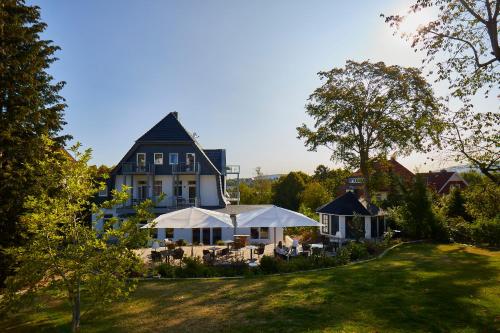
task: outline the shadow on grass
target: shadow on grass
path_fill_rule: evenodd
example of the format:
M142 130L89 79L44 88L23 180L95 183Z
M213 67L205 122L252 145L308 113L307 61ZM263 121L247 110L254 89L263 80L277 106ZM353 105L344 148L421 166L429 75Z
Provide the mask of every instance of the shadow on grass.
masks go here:
M90 313L82 318L82 332L193 332L239 332L278 331L282 332L335 330L388 332L393 331L455 331L467 329L474 331L493 331L498 328L500 318L494 316L500 311L499 291L500 258L496 256L491 257L470 252L467 248L453 245L413 244L394 249L383 259L364 264L339 268L331 270L282 276L262 277L240 280L157 281L143 282L128 301L120 302L99 312ZM18 326L16 331L67 331L69 325L60 325L60 316L58 321L37 322L35 329L32 325ZM65 307L56 308L58 314Z

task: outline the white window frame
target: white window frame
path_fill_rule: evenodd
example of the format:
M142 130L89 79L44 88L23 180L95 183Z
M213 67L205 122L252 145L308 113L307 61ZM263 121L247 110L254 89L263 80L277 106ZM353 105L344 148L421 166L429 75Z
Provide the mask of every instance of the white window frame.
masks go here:
M154 153L154 164L157 165L163 165L163 153ZM161 163L157 163L157 155L161 155Z
M258 237L259 238L251 238L254 239L265 240L269 240L270 238L270 228L268 227L252 227L249 229L257 229ZM267 229L267 236L266 238L262 238L262 229L266 229L265 228Z
M188 158L191 154L193 157L193 167L196 163L196 154L194 153L186 153L186 165L191 165L189 162L188 164L189 158Z
M137 153L136 156L136 163L138 167L141 166L145 167L146 165L146 153ZM140 165L139 162L139 156L142 155L144 156L144 165Z
M161 195L163 192L163 184L162 180L156 180L154 181L153 190L153 195L157 197ZM157 190L159 186L160 190L158 194L157 195Z
M169 153L169 165L177 165L179 162L178 153ZM175 156L176 156L176 162L174 163L172 163L172 157Z

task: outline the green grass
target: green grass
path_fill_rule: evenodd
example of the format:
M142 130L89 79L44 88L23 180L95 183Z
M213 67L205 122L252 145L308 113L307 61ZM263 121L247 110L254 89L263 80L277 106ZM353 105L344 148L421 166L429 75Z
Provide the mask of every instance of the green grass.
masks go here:
M129 300L120 302L99 311L89 312L82 317L82 332L230 332L276 332L491 332L500 331L500 253L469 247L453 245L413 244L399 247L391 251L382 259L363 264L336 268L319 272L299 273L288 275L250 278L241 280L195 280L142 282ZM70 312L65 302L50 300L45 307L25 309L12 317L0 319L0 332L65 332L69 330Z

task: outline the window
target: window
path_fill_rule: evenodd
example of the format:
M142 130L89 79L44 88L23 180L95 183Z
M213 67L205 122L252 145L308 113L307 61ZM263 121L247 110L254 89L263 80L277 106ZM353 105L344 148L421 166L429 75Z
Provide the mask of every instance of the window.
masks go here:
M329 215L325 214L322 214L321 223L322 224L321 228L321 232L325 234L329 234Z
M98 192L99 197L107 197L108 195L107 185L106 184L104 188L99 190L99 194Z
M138 199L143 200L147 198L148 196L148 186L146 185L146 181L138 181Z
M174 165L178 164L178 153L169 153L169 163L170 165Z
M339 216L335 215L331 215L330 220L330 234L334 235L340 230L339 227Z
M181 180L177 182L176 183L174 186L174 195L179 197L182 196L182 180Z
M172 228L166 228L165 231L165 238L172 239L173 239L174 235L174 229Z
M137 158L136 156L137 162L137 166L140 167L145 167L146 163L146 154L144 153L137 153Z
M186 165L194 165L195 163L195 154L193 153L187 153L186 156Z
M267 227L261 227L260 230L260 239L269 239L269 228Z
M269 239L269 228L267 227L262 227L260 228L256 227L252 227L254 228L250 228L251 239Z
M158 197L159 196L162 194L162 181L160 180L155 180L154 185L153 192L154 196Z
M154 156L154 164L157 165L163 165L163 153L155 153Z

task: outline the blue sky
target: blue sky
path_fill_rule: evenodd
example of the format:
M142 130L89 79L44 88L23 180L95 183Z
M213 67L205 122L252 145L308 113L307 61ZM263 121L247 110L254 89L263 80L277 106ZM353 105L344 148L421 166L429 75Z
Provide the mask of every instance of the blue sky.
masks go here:
M304 109L308 96L320 84L316 72L344 65L346 59L382 61L392 64L419 66L420 59L405 42L396 37L380 17L379 13L399 13L408 8L403 0L371 1L190 1L77 1L54 0L35 0L27 2L42 7L42 19L49 25L44 37L52 40L62 48L51 71L57 80L65 80L67 84L62 93L68 103L65 132L72 134L76 140L93 149L93 163L112 165L118 162L135 140L169 112L177 110L181 121L187 129L197 133L200 143L206 148L226 148L228 163L241 165L243 176L251 176L257 165L267 174L301 170L311 173L320 162L333 167L328 150L322 148L317 152L308 152L301 141L296 138L296 127L304 122L310 123ZM423 171L442 167L438 162L423 164L427 161L423 156L414 155L400 160L409 168Z

